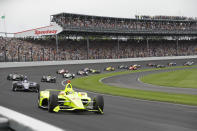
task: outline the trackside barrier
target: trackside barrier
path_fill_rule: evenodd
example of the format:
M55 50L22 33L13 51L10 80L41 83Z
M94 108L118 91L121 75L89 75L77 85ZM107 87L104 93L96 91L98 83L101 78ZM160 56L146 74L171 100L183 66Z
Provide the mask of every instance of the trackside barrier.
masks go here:
M4 107L0 106L0 115L8 119L10 121L8 123L9 127L9 128L14 129L16 131L66 131L64 130L59 128L51 125L49 124L36 119L25 115L9 109ZM6 121L6 119L3 120ZM5 124L7 123L3 123ZM5 126L7 125L3 125Z
M162 57L148 57L136 58L132 58L116 59L103 59L87 60L74 60L58 61L43 61L27 62L1 62L0 64L0 68L16 67L20 67L37 66L41 66L58 65L75 64L80 64L97 63L107 63L118 62L122 62L139 61L146 61L161 60L165 60L182 59L190 59L197 58L197 55L193 55L195 56L178 56Z
M9 124L8 126L9 120L7 118L3 117L0 116L0 130L7 129L9 128Z

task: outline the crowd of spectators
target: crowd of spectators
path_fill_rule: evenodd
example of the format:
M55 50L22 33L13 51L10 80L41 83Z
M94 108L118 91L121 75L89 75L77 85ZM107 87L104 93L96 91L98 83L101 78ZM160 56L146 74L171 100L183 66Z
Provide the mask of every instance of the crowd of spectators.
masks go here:
M146 19L153 20L173 20L188 21L192 21L197 20L197 18L190 17L180 16L165 16L159 15L155 16L141 15L135 15L135 18L138 19L143 19L148 20Z
M178 47L175 40L149 40L148 45L146 40L135 40L119 41L119 46L117 40L90 40L89 49L87 47L86 40L76 40L68 39L59 41L59 48L58 53L56 49L55 39L50 39L46 40L40 39L28 39L24 40L13 38L6 38L0 37L0 61L38 61L61 60L72 60L95 59L111 59L124 58L145 57L162 56L193 55L197 55L197 40L185 40L179 41Z
M77 14L70 15L65 14L67 15L62 14L64 15L54 15L52 21L53 22L55 22L61 26L67 28L67 27L80 28L84 28L91 29L89 28L97 29L101 29L106 30L104 29L117 30L130 30L128 31L137 30L145 30L152 31L156 30L163 31L173 31L177 30L184 31L193 30L197 31L197 20L191 18L183 17L162 16L148 17L150 16L143 16L139 18L134 19L120 18L113 18L92 16L75 15Z

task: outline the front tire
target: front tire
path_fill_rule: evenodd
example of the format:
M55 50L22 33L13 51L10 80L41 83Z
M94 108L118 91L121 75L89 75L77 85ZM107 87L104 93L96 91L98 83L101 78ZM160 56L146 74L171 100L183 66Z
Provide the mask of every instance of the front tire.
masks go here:
M48 111L52 113L53 111L54 113L53 109L58 105L58 96L55 94L50 93L49 102L48 107Z
M103 96L99 95L100 96L96 96L93 101L93 109L98 110L96 113L101 114L103 113L104 105L104 100Z
M42 108L40 106L40 90L38 93L38 108Z

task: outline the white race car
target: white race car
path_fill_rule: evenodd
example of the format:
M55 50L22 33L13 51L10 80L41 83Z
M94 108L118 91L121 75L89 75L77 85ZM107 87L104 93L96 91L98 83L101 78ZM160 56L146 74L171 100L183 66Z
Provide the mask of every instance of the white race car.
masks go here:
M68 73L64 73L63 76L63 78L71 78L71 79L75 78L75 74Z
M39 84L35 82L31 82L26 80L22 81L14 81L12 84L12 90L15 91L26 91L37 92L38 93L40 89L40 85Z
M47 82L56 83L56 77L55 77L48 75L49 76L44 76L41 78L41 82Z
M17 81L21 81L24 80L24 75L19 74L15 73L11 74L10 73L7 77L7 80Z

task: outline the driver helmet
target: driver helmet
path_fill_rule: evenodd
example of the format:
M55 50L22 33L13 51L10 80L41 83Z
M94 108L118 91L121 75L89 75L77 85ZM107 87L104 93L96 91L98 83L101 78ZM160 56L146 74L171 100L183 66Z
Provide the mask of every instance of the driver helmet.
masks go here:
M26 80L27 82L27 76L25 76L24 78L24 82Z
M65 92L66 94L70 94L74 92L74 90L72 88L71 81L69 80L67 80L67 83L65 88Z

